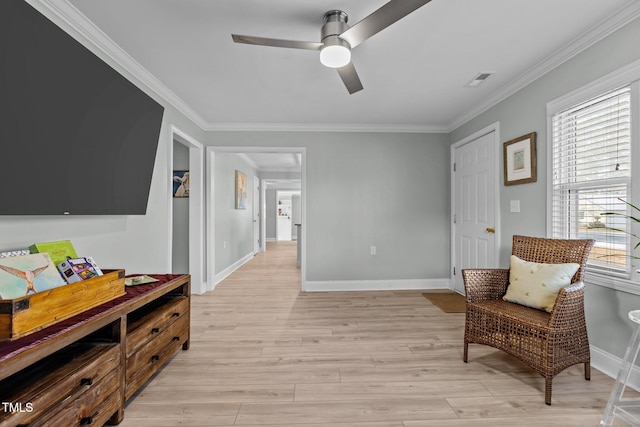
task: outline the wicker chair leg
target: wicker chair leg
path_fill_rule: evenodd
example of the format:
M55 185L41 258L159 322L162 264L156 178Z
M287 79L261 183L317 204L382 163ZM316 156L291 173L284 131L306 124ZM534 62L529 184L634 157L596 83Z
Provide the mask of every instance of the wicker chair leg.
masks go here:
M591 372L590 367L590 362L585 362L584 365L585 380L590 380L590 376Z
M466 364L468 361L468 346L469 344L467 340L465 338L464 342L463 359L463 360Z
M551 376L549 377L545 377L545 403L550 406L551 405L552 387L552 381L553 377Z

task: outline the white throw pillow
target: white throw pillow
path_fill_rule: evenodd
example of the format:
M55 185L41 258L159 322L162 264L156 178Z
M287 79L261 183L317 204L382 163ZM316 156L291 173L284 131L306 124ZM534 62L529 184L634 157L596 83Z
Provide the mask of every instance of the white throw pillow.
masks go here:
M536 263L523 260L512 254L510 270L509 283L503 300L551 312L555 304L555 300L560 289L571 284L571 279L580 267L577 263L553 264Z

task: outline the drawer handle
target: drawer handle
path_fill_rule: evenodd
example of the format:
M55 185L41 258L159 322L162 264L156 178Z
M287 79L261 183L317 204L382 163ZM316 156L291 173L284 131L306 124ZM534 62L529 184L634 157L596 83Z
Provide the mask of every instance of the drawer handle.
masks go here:
M179 317L180 315L180 313L178 312L174 312L173 314L172 312L172 317Z
M93 420L98 414L98 412L97 412L92 415L88 417L82 417L79 424L82 425L89 425L93 424Z
M151 362L154 362L159 360L160 358L160 356L158 355L155 355L151 356Z
M152 328L151 330L151 334L154 334L159 333L159 328Z
M67 400L81 392L82 392L84 387L92 385L94 380L98 378L98 374L97 374L90 378L80 378L80 384L65 397L61 400ZM55 406L53 406L41 413L27 425L41 425L40 422L48 417L50 413L55 410ZM98 411L90 417L85 417L80 420L80 425L84 425L91 424L93 420L98 414ZM22 424L18 426L27 426L26 424Z
M180 337L178 336L174 336L173 339L173 341L180 341Z

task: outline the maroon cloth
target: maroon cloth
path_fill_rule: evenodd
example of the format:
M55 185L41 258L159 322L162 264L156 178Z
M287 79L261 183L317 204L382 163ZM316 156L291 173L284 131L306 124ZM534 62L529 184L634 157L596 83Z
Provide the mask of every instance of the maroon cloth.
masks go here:
M184 276L179 274L150 274L148 275L160 281L136 286L125 287L126 294L101 305L88 310L70 318L59 322L53 325L39 331L13 341L0 342L0 364L23 351L36 346L63 333L68 332L85 324L94 318L117 310L125 304L142 296L148 292L172 280Z

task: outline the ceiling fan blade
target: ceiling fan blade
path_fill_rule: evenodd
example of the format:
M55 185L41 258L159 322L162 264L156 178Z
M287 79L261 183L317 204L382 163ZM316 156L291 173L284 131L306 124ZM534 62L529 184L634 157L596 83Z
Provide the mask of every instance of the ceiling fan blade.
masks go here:
M366 40L429 2L432 0L391 0L368 16L355 24L338 36L348 42L352 49Z
M358 75L352 62L348 62L350 63L345 66L337 69L338 73L350 94L357 92L363 89L363 87Z
M241 35L232 34L232 38L235 43L241 43L246 44L266 46L286 48L293 48L319 51L324 45L324 43L277 39L261 37Z

